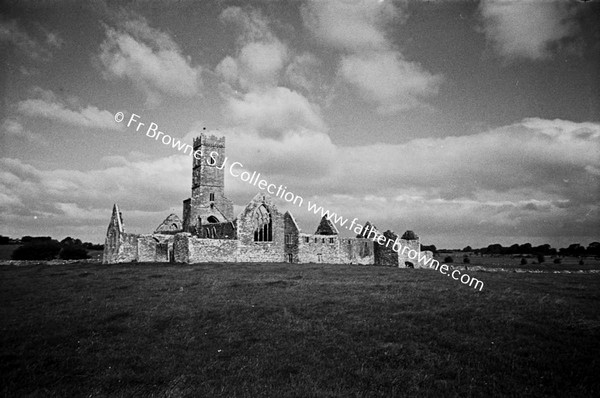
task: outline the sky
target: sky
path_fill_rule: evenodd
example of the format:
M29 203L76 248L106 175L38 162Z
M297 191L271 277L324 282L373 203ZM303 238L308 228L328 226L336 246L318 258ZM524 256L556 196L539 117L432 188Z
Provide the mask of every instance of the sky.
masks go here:
M226 137L226 155L267 180L346 218L372 222L379 230L415 231L423 243L441 248L483 247L490 244L549 243L556 247L600 241L600 2L479 0L475 1L305 0L290 1L5 1L0 8L0 233L5 236L48 235L60 239L69 236L103 244L113 204L120 205L127 233L150 233L171 213L182 214L182 201L190 196L192 158L115 120L115 113L136 114L146 126L154 122L160 131L188 143L204 129ZM237 215L259 190L226 172L226 195L233 200ZM321 217L277 198L278 209L292 211L303 232L314 233Z

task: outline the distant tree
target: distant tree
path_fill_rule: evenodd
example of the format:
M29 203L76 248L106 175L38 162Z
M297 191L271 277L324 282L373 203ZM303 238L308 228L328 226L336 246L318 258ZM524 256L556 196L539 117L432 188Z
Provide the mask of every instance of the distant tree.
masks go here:
M586 250L587 254L589 255L593 255L595 256L600 255L600 242L593 242L589 244Z
M507 249L506 253L509 254L516 254L520 253L520 246L517 244L513 244Z
M527 263L527 262L526 258L521 258L520 264L522 265L526 265Z
M102 250L104 249L104 245L100 244L94 244L90 242L85 242L81 244L87 249L90 250Z
M558 258L558 257L554 259L553 262L555 264L560 264L561 262L561 258Z
M584 256L586 253L586 251L584 247L579 244L571 244L568 248L570 255L575 256Z
M19 247L12 253L12 259L17 260L51 260L55 258L61 250L61 246L59 242L55 240L31 240Z
M72 238L69 236L60 241L61 244L64 245L72 245L74 242L73 238Z
M0 235L0 245L6 245L10 243L10 238L6 236Z
M545 244L532 248L532 252L540 254L549 255L551 254L551 248L549 244Z
M30 236L24 236L21 238L21 242L23 243L34 242L45 241L49 241L53 239L49 236L38 236L34 237Z
M70 237L67 237L60 242L63 245L75 245L79 246L83 245L82 241L79 239L74 239Z
M464 252L471 252L474 250L470 247L472 246L467 246L461 250Z
M90 258L85 247L81 245L72 244L63 246L59 253L59 257L66 260L77 259L85 259Z
M545 258L544 255L540 254L537 257L538 263L541 264L545 262Z
M488 255L489 254L501 254L503 250L503 246L499 244L493 244L488 246L486 251Z
M447 256L446 258L445 256L444 263L453 263L454 260L453 259L451 256Z
M584 263L583 259L580 259L579 264L580 265L584 265Z
M520 253L525 254L531 254L532 252L532 246L530 243L526 243L524 244L519 246L519 249Z
M468 257L464 257L463 259L463 263L468 264L472 263L471 262L470 258Z
M430 251L434 253L436 253L438 251L435 245L421 245L421 251Z

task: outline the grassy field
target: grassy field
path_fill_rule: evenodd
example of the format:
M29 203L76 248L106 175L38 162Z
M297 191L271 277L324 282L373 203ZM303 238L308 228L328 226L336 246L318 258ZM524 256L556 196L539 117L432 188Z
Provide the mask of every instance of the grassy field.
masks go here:
M6 245L0 245L0 260L10 260L12 254L16 248L20 247L22 245L18 244L8 244Z
M151 265L92 265L0 267L1 316L1 396L246 397L532 396L596 396L600 395L600 274L550 274L474 273L486 285L481 293L432 271L362 266L269 264Z

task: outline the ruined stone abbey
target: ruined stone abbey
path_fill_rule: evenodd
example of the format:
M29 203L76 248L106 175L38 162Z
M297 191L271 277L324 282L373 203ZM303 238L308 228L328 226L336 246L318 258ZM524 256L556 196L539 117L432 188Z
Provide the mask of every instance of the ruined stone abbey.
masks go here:
M232 201L225 196L224 181L224 168L220 169L205 159L214 151L224 158L226 138L203 134L194 139L193 148L201 155L193 159L191 197L183 201L183 221L175 214L169 215L152 234L131 234L125 232L122 215L115 203L105 239L103 263L140 262L165 262L188 263L213 262L279 262L302 263L368 264L408 267L419 267L419 262L375 241L381 233L369 223L364 226L362 234L350 238L340 237L335 224L323 216L314 234L302 232L291 213L282 214L268 194L258 193L238 216L234 218ZM419 238L411 231L406 231L399 240L402 246L420 252ZM382 235L394 241L399 237L389 230Z

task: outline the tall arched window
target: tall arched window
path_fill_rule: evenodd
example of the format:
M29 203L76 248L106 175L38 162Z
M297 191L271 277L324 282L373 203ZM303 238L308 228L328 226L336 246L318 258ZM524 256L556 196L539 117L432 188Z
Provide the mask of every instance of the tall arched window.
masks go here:
M256 208L253 214L254 240L258 242L268 241L272 241L272 221L271 216L267 208L263 204Z

